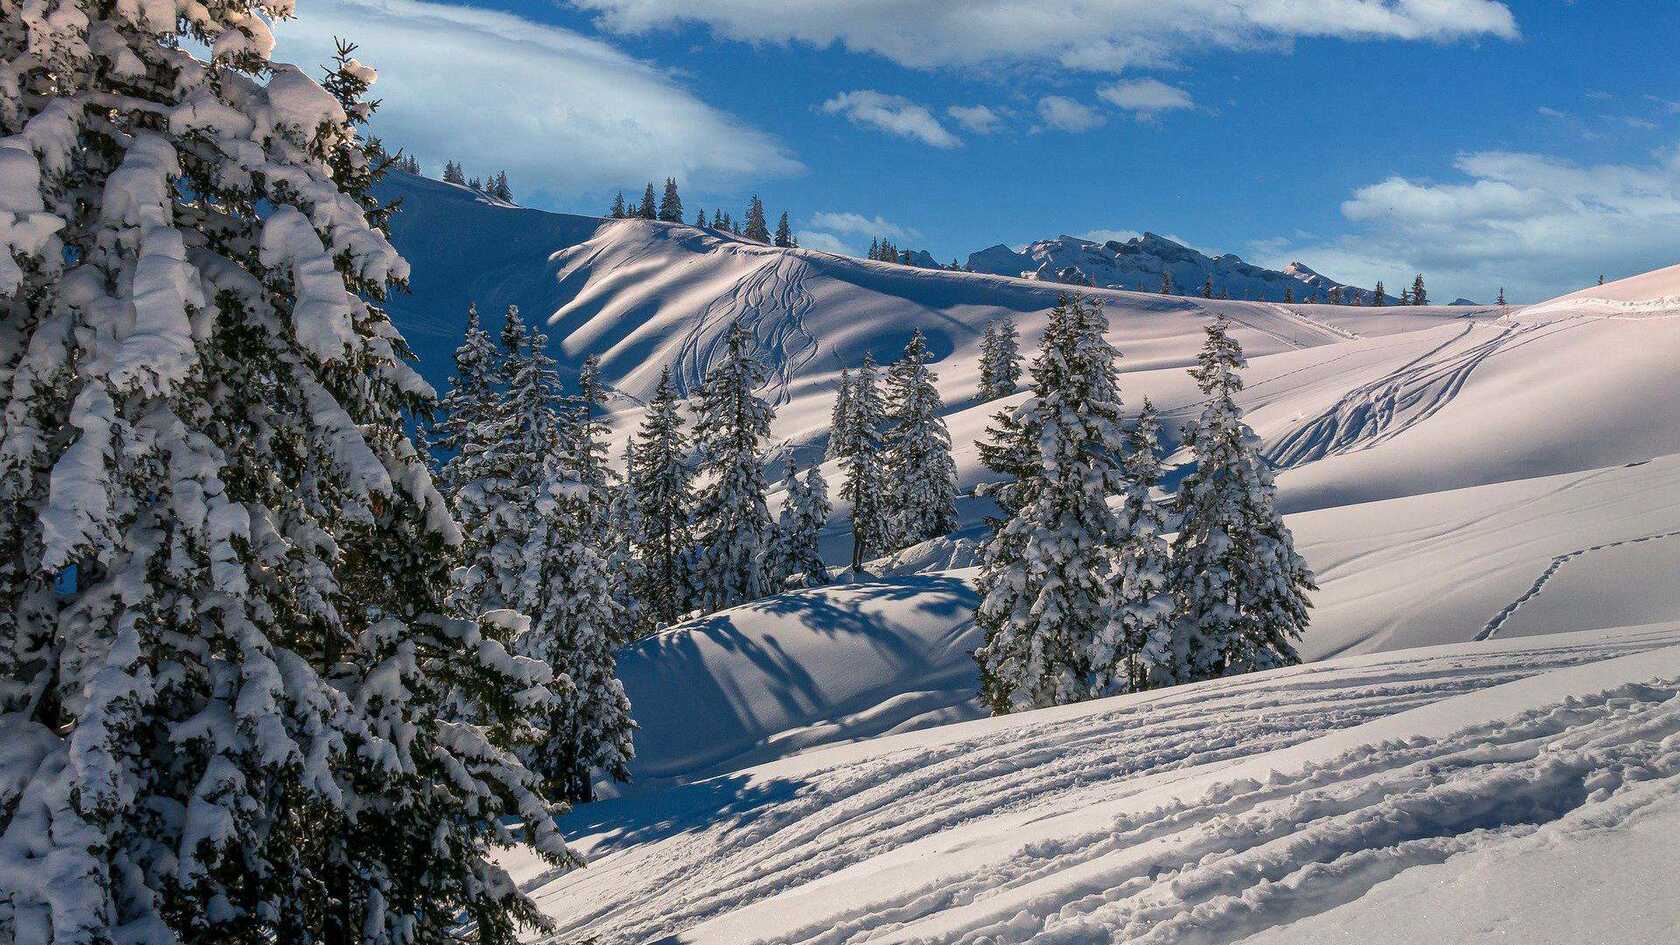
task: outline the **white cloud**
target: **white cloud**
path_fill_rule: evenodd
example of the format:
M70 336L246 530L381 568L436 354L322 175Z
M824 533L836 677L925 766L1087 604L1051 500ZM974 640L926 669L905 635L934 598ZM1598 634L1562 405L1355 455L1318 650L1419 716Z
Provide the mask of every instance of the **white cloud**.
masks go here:
M688 23L704 24L721 36L749 42L799 42L821 47L837 44L856 52L873 53L914 69L996 62L1058 62L1068 67L1107 72L1170 62L1186 51L1209 47L1252 49L1277 46L1297 37L1329 37L1353 40L1388 39L1441 42L1488 37L1516 39L1520 32L1507 4L1493 0L1174 0L1107 0L1067 4L1023 3L1018 0L827 0L823 3L790 3L785 0L568 0L576 7L597 12L602 27L631 34Z
M1339 279L1368 285L1379 277L1389 282L1422 270L1442 297L1490 298L1502 284L1513 299L1538 300L1590 283L1601 271L1615 277L1675 264L1678 255L1672 234L1680 230L1680 152L1677 148L1643 164L1583 165L1535 153L1479 152L1462 155L1454 163L1464 180L1442 183L1395 177L1358 189L1342 206L1343 215L1363 227L1352 235L1326 243L1291 243L1265 262L1271 266L1295 257Z
M1038 116L1046 126L1066 132L1079 133L1093 129L1105 123L1106 119L1102 114L1086 105L1062 96L1052 95L1041 98L1037 107Z
M806 230L797 234L800 245L805 248L842 255L856 255L855 250L845 241L835 234L827 232Z
M1193 108L1193 100L1187 91L1151 78L1118 82L1099 88L1097 93L1100 98L1122 109L1137 113L1139 117L1151 116L1161 111Z
M801 173L804 168L776 138L706 104L662 70L598 40L503 13L411 0L316 0L296 19L276 24L278 60L296 62L309 69L329 60L335 35L358 42L357 57L380 70L374 95L383 100L372 127L387 143L404 147L435 173L448 158L461 161L472 175L506 169L521 201L544 196L562 203L585 199L592 208L610 189L671 176L700 188L742 180Z
M1537 113L1544 117L1556 119L1563 119L1569 117L1565 112L1549 106L1538 106Z
M833 233L872 238L885 238L896 241L903 240L918 240L922 235L912 227L898 225L886 220L878 214L871 218L855 212L841 212L826 211L813 214L807 224L814 229Z
M961 146L962 141L947 130L928 109L901 96L870 90L859 90L841 93L822 103L822 111L829 114L842 114L854 123L874 126L893 134L918 140L933 147L949 149Z
M997 130L1004 117L1001 111L985 105L963 106L952 105L946 109L947 114L962 127L975 134L990 134Z

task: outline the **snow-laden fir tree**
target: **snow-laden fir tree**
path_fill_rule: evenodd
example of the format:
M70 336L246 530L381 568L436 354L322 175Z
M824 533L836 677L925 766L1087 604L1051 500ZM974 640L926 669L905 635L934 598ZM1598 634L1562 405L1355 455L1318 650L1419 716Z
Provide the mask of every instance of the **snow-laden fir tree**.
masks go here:
M627 208L623 193L620 191L615 196L609 212L612 219L621 219L627 217Z
M665 183L664 191L658 207L658 218L663 221L677 223L683 222L683 207L675 179L668 177Z
M625 442L623 465L625 472L612 487L607 519L609 543L609 569L615 580L615 595L624 613L624 623L619 637L620 643L628 643L655 629L641 596L647 585L646 570L638 548L645 530L642 518L640 496L631 472L635 465L635 441L632 437Z
M866 354L857 374L852 379L847 421L838 453L844 477L840 496L851 504L853 540L852 567L854 574L861 570L863 563L886 551L891 529L891 506L887 494L882 432L885 422L885 408L879 388L877 370L872 355Z
M475 305L469 305L467 324L462 343L456 348L453 358L455 369L448 392L439 400L430 430L430 443L434 451L446 454L436 484L446 498L453 499L465 483L472 481L474 468L482 462L498 417L501 395L495 384L500 372L500 356L494 340L482 325ZM463 518L460 509L453 508L458 522Z
M690 518L694 503L690 448L669 368L665 369L636 436L636 447L629 466L629 476L638 501L641 524L637 540L638 554L643 569L642 586L637 595L643 605L649 631L672 625L691 608L690 563L693 545Z
M1017 330L1012 318L1004 316L988 322L983 335L980 360L980 396L982 400L992 400L1015 393L1018 388L1021 370Z
M494 179L489 181L486 193L495 199L511 203L514 199L505 170L498 172Z
M1186 655L1181 637L1174 633L1173 598L1168 583L1171 555L1164 535L1168 531L1164 506L1153 494L1162 477L1158 438L1160 421L1151 402L1146 397L1136 424L1128 434L1124 468L1127 483L1122 512L1124 538L1116 552L1116 568L1112 584L1110 639L1116 642L1116 651L1104 663L1104 679L1098 680L1101 690L1138 691L1184 681Z
M774 537L774 525L767 507L763 450L773 417L771 406L755 392L766 378L766 370L752 349L752 337L739 322L731 327L723 357L709 370L699 397L695 433L701 459L702 482L693 523L698 550L694 583L700 608L711 612L764 596L768 587L764 568Z
M1309 621L1307 591L1316 590L1311 572L1293 547L1292 536L1274 506L1275 489L1269 469L1258 451L1258 439L1244 422L1234 397L1244 387L1238 372L1246 362L1223 317L1207 326L1207 340L1191 373L1207 399L1199 419L1185 426L1184 441L1191 449L1196 468L1181 481L1174 505L1181 519L1172 550L1171 588L1175 599L1177 630L1185 638L1189 676L1201 679L1299 662L1294 645Z
M1204 283L1201 290L1201 294L1204 299L1210 299L1214 298L1214 289L1212 277L1210 273L1205 279Z
M850 422L852 389L853 384L849 368L843 368L832 408L828 442L825 458L835 458L842 455Z
M774 245L778 247L787 248L797 247L797 241L791 228L788 214L785 210L781 215L774 236Z
M633 755L631 706L617 677L615 653L628 617L616 599L617 576L612 571L601 509L608 506L604 477L595 467L604 445L596 439L596 425L585 422L575 424L564 442L557 441L543 465L543 481L535 508L540 524L529 554L536 576L529 629L513 641L519 654L548 665L556 682L555 699L537 721L541 736L523 752L530 769L542 777L551 795L574 803L594 800L593 774L598 769L619 780L628 780L628 764Z
M442 178L443 182L461 185L465 185L465 179L464 170L460 164L451 160L446 162Z
M828 583L828 571L821 557L820 538L831 511L826 484L818 466L811 467L801 479L791 459L789 460L785 502L778 519L777 586L781 586L790 580L800 587L816 587Z
M292 13L292 4L0 4L0 410L0 900L0 939L42 943L166 942L353 942L377 945L448 942L464 916L481 942L510 943L541 916L491 854L520 838L553 864L575 864L513 743L552 696L545 666L510 656L501 642L518 623L510 614L469 621L447 617L448 566L462 537L405 429L435 401L380 302L409 272L382 230L389 211L370 195L375 175L355 132L373 110L363 97L375 75L342 45L324 89L294 66L270 62L269 17ZM472 700L481 727L441 719L449 693Z
M653 183L649 182L646 187L637 211L636 216L643 219L652 220L657 218L657 206Z
M943 404L936 385L938 376L927 366L931 357L923 332L916 328L901 358L888 368L886 385L887 427L884 443L890 521L888 550L905 547L951 532L956 526L956 467L951 455L951 437L943 417Z
M763 203L756 193L750 200L746 218L745 229L743 234L746 238L763 243L768 243L772 240Z
M461 512L465 543L464 569L457 577L457 599L467 612L508 608L524 611L534 602L534 576L525 553L536 525L533 511L544 459L554 441L561 436L561 396L554 361L546 354L546 336L525 323L516 306L508 306L501 333L500 382L503 392L483 457L473 466L473 479L460 485L451 498Z
M1417 273L1411 288L1411 304L1417 306L1423 306L1428 304L1428 298L1424 283L1424 279L1421 273Z
M1375 283L1372 295L1372 300L1371 304L1374 306L1385 306L1388 304L1384 282L1380 280Z
M1125 536L1120 518L1105 500L1125 491L1124 446L1115 364L1117 353L1105 339L1107 323L1099 304L1079 296L1064 296L1051 314L1043 345L1031 369L1033 394L1015 414L1025 444L1035 444L1036 469L1020 488L1018 508L983 548L977 620L986 638L975 654L981 670L982 697L995 713L1067 703L1098 695L1119 649L1110 618L1112 557Z

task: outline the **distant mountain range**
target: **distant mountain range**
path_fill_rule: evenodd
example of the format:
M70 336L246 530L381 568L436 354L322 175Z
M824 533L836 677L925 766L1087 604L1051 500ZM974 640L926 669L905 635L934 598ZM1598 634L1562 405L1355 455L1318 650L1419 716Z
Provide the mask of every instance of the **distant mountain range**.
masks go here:
M1343 303L1371 303L1373 291L1335 281L1296 261L1281 271L1251 265L1232 253L1211 257L1153 232L1125 241L1112 240L1102 243L1066 235L1031 243L1019 252L1001 244L969 254L967 268L979 272L1068 284L1151 292L1160 292L1164 275L1170 275L1173 294L1199 295L1211 276L1215 296L1241 300L1284 301L1286 290L1293 301L1329 301L1334 290ZM1386 297L1391 305L1395 295L1391 292Z

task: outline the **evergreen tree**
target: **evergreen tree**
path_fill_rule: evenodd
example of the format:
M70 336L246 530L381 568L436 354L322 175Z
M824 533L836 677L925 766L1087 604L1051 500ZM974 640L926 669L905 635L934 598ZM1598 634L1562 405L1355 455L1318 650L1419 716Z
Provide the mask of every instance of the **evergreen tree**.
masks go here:
M843 368L832 409L826 458L836 458L844 452L850 431L850 424L853 384L849 368Z
M764 366L750 349L751 336L738 322L731 328L724 357L709 371L699 399L696 437L702 458L701 475L706 483L698 500L695 523L699 551L695 584L701 608L712 612L763 596L768 588L763 567L773 539L773 526L766 503L766 484L762 450L774 415L768 403L754 393L766 377Z
M689 556L693 543L688 519L694 502L692 487L693 472L689 464L689 445L669 369L665 369L638 432L629 474L640 506L641 529L638 538L638 550L644 572L644 584L638 596L644 605L651 630L676 623L689 608Z
M747 213L744 234L746 238L763 243L768 243L772 240L768 226L764 206L760 198L755 194L750 201Z
M703 208L697 211L694 226L701 228L705 228L707 225L707 221L704 210Z
M1387 300L1385 287L1383 282L1380 279L1375 285L1372 296L1372 306L1387 306Z
M636 214L640 219L653 220L657 218L656 201L653 183L649 182L646 187Z
M607 521L609 573L613 576L614 596L623 613L623 621L614 641L619 645L630 643L656 628L642 596L648 585L646 569L639 551L640 540L645 530L641 509L640 495L631 472L635 464L635 439L631 438L625 441L623 467L626 472L611 485Z
M625 200L622 191L616 194L610 209L610 216L614 219L622 219L626 217L627 211Z
M483 192L483 184L480 178L475 176L467 181L467 186L472 190L476 192Z
M383 229L391 211L371 191L393 159L370 160L357 137L374 74L341 43L323 88L294 66L268 62L264 10L240 2L195 7L189 21L153 4L65 4L26 16L11 2L0 19L0 170L8 219L0 261L0 398L0 726L7 750L0 764L0 937L38 943L355 941L367 945L447 941L464 916L483 942L514 943L518 925L543 926L540 915L490 853L522 837L553 864L574 865L532 776L510 751L528 729L524 713L552 699L545 668L507 655L503 621L449 618L447 571L461 538L406 428L435 404L382 302L409 274ZM479 726L443 720L450 692L472 701ZM191 41L217 38L214 63L194 59Z
M450 500L458 522L465 519L461 509L453 506L453 500L474 478L474 468L482 462L498 417L499 395L494 383L501 369L495 342L481 324L475 305L470 303L466 330L461 344L454 352L455 373L450 377L448 393L439 401L430 432L432 450L448 454L441 468L436 483L441 493Z
M1213 281L1210 273L1205 279L1202 289L1202 297L1205 299L1212 299L1214 295Z
M663 221L677 223L683 222L683 206L678 191L675 179L668 176L658 210L658 218Z
M465 184L464 170L459 163L452 161L447 161L443 175L443 182L461 185Z
M1423 276L1420 272L1415 278L1411 290L1411 296L1412 304L1418 306L1428 305L1428 299L1424 284Z
M1502 285L1499 289L1496 304L1501 307L1505 307L1507 304L1503 287Z
M775 585L779 588L792 578L801 587L816 587L827 583L828 573L820 552L821 532L827 523L831 509L827 495L827 487L819 468L813 465L801 480L793 463L789 460L786 496L778 521L778 547Z
M1163 271L1160 289L1160 294L1165 295L1169 295L1173 294L1174 290L1172 277L1170 272Z
M543 465L543 482L536 507L540 525L529 553L537 576L535 601L528 630L514 639L519 654L547 665L556 679L567 683L557 687L558 698L539 719L540 737L524 751L529 767L543 778L551 794L575 803L594 800L593 772L599 768L618 780L628 780L628 764L633 755L631 706L616 675L615 648L627 617L615 599L613 574L604 545L602 508L610 501L591 480L594 453L604 448L595 438L595 424L579 424L566 443L556 442Z
M1294 303L1293 291L1292 287L1287 286L1284 288L1283 299L1283 303Z
M1128 435L1125 468L1127 485L1122 513L1125 537L1116 555L1116 571L1112 584L1115 592L1109 636L1118 647L1102 664L1106 670L1098 688L1136 691L1185 681L1187 656L1183 640L1175 633L1173 598L1167 583L1171 568L1165 511L1152 493L1161 480L1162 468L1158 453L1159 421L1153 406L1146 397L1136 425Z
M730 216L726 213L723 218L722 229L727 232L739 235L739 230L734 224Z
M778 247L790 248L798 245L791 229L788 215L785 210L780 217L774 237L774 245Z
M501 170L497 175L491 193L496 199L511 203L515 200L509 184L506 172Z
M1011 513L983 548L977 621L985 632L985 641L975 654L981 669L982 697L995 713L1067 703L1100 694L1119 647L1110 622L1112 558L1124 535L1119 515L1105 501L1126 488L1123 466L1124 439L1116 381L1115 351L1105 339L1107 323L1099 305L1078 296L1065 296L1052 313L1041 350L1031 369L1033 396L1015 413L1019 441L1031 453L1018 459L1028 478L1016 482Z
M724 229L725 225L724 218L720 210L714 208L713 214L710 226L714 229Z
M878 238L872 238L872 242L868 251L867 258L871 260L879 260L881 251L880 242Z
M902 548L951 532L956 526L956 467L951 455L951 437L943 417L943 403L936 387L937 375L927 366L931 357L922 331L917 328L900 359L889 368L887 380L888 427L885 446L891 541L888 546Z
M876 367L872 356L867 353L852 383L846 428L839 451L845 478L840 495L851 504L853 540L852 567L854 573L860 571L864 563L885 551L889 536L891 510L885 491L881 433L885 418L885 408L878 388Z
M1403 288L1402 294L1399 300L1399 305L1404 306L1412 305L1412 298L1409 288Z
M1006 315L988 322L982 341L980 365L980 394L982 400L990 400L1011 395L1016 392L1021 374L1020 355L1018 347L1018 335L1013 319Z
M1246 362L1224 318L1207 327L1207 341L1191 375L1207 398L1200 419L1187 426L1184 438L1195 459L1195 470L1181 481L1175 504L1181 525L1173 545L1172 585L1178 630L1185 640L1189 676L1207 678L1299 662L1294 645L1308 621L1306 592L1317 589L1305 562L1295 553L1290 532L1275 509L1272 477L1234 399L1243 386L1238 372Z

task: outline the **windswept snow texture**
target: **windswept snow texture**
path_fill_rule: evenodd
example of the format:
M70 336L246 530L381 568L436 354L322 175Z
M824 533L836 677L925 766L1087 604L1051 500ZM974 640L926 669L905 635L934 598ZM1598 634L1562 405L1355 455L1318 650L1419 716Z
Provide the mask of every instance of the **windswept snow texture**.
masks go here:
M1661 825L1675 823L1680 784L1680 627L1672 625L1488 642L1355 658L869 740L658 792L588 805L563 822L595 858L590 869L554 879L517 862L541 907L560 923L556 942L661 943L1158 943L1293 942L1296 925L1327 941L1470 941L1487 929L1507 929L1522 943L1667 943L1680 916L1680 877L1662 854ZM1603 846L1606 835L1638 830L1631 853L1652 868L1632 880L1645 895L1633 913L1611 912L1626 896L1574 901L1568 922L1545 923L1544 890L1613 887L1624 865ZM1436 908L1378 909L1371 903L1412 901L1440 886L1477 915L1451 914L1466 935L1442 938Z

